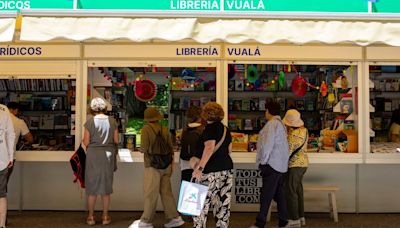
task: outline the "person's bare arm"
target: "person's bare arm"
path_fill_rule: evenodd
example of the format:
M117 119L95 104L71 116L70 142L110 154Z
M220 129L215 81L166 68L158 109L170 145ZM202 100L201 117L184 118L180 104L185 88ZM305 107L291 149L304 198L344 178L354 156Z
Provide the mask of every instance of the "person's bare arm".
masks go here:
M89 131L85 128L84 132L84 136L82 142L85 147L86 149L89 144L90 140L90 135Z
M206 165L210 158L214 152L216 141L214 140L209 140L204 142L204 148L202 158L201 158L199 163L195 169L192 176L197 179L200 179L202 175L202 170ZM198 169L200 168L201 170Z
M30 132L28 133L23 136L25 141L30 144L34 143L33 142L33 136Z
M114 139L114 143L117 144L119 143L119 133L117 128L114 132L113 139Z

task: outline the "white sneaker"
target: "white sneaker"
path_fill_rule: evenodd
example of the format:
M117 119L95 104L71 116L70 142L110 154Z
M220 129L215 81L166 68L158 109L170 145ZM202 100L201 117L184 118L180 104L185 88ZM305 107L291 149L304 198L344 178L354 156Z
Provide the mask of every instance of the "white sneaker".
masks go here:
M288 224L287 227L292 228L297 228L301 227L301 223L300 220L288 220Z
M302 217L300 218L301 226L305 226L306 225L306 221L305 217Z
M129 227L130 228L154 228L152 224L151 223L147 223L143 221L142 222L139 218L139 220L135 220Z
M182 220L181 216L176 217L178 218L171 219L168 223L164 224L164 227L169 228L182 226L185 222Z

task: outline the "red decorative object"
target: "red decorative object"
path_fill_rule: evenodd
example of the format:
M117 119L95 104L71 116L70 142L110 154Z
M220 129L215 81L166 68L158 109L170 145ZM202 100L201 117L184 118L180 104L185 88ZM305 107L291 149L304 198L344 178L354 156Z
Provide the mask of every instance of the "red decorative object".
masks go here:
M322 80L322 83L320 87L320 91L322 96L325 97L326 96L328 91L327 85L324 80L323 82Z
M292 86L292 90L295 95L300 97L305 95L307 91L308 84L306 80L299 74L292 80L291 88Z
M151 80L143 79L145 80L140 80L136 81L135 86L135 95L138 100L145 102L150 101L155 98L157 89L157 85Z

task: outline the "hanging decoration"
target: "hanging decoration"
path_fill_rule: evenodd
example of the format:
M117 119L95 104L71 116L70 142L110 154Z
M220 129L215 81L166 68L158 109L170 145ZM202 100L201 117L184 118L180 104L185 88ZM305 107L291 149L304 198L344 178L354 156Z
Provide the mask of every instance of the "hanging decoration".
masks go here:
M327 90L327 85L325 81L322 81L322 83L320 87L320 92L323 97L325 97L326 96L328 91Z
M286 83L285 82L285 73L282 71L279 72L278 80L279 86L280 88L284 88Z
M298 73L296 77L292 80L292 85L291 83L292 90L295 95L300 97L305 95L307 91L308 84L306 80L302 77L300 73Z
M246 72L248 82L253 83L259 78L257 68L253 65L249 65L247 68L247 74Z
M333 87L330 86L329 89L329 93L327 99L329 103L334 103L335 99L335 96Z
M151 80L145 79L141 80L137 80L135 84L135 95L138 100L145 102L153 100L155 98L157 91L157 86L155 82Z

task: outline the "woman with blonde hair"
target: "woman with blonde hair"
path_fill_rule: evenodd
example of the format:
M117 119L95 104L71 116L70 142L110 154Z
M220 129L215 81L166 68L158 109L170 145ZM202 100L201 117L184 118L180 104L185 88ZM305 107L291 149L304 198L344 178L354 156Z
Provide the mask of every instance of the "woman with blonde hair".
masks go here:
M233 162L230 156L231 150L232 152L231 135L229 129L221 122L224 117L224 112L221 106L215 102L208 102L203 108L202 117L207 123L201 137L201 140L204 145L204 149L195 156L201 160L195 164L192 176L197 179L200 183L208 183L208 187L209 187L203 211L200 215L193 218L195 228L205 228L206 226L208 210L212 205L214 217L216 218L216 227L222 228L226 228L229 224L231 200L231 194L233 179Z
M106 102L101 98L93 98L90 105L91 111L93 115L84 125L85 128L83 142L86 148L85 185L87 197L88 212L88 216L86 221L88 225L95 225L94 209L98 195L101 195L103 207L102 224L107 225L111 223L111 219L108 213L110 202L110 196L113 192L112 188L114 171L116 170L116 157L118 150L117 145L119 141L118 132L118 126L114 118L106 115Z
M289 160L288 171L285 177L286 198L288 211L288 227L301 227L301 225L305 225L304 208L303 186L302 181L305 173L309 164L307 154L306 155L308 136L308 130L304 127L304 123L301 118L301 114L295 109L289 109L286 113L282 121L287 126L288 134L288 140L290 157Z

